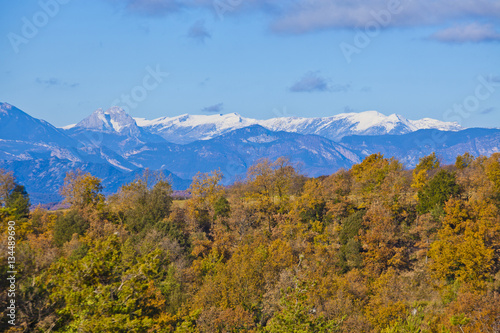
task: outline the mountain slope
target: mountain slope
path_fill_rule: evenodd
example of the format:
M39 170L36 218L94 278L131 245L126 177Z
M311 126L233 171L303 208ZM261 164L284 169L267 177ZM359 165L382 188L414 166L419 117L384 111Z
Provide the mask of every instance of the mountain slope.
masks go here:
M88 172L102 180L103 190L105 194L115 193L121 185L131 182L143 173L144 169L136 169L129 172L125 172L121 169L107 163L77 162L61 159L53 157L49 159L39 159L0 161L0 168L13 171L17 181L21 184L25 185L30 197L32 204L57 202L62 200L59 191L63 184L66 173L78 169ZM189 185L191 181L182 179L173 174L167 170L163 171L168 178L174 189L185 190Z
M70 146L77 144L61 130L53 126L46 121L34 118L14 106L7 103L0 103L0 139L5 140L32 143L57 144L63 146Z
M475 156L487 156L500 151L500 129L472 128L456 132L448 131L440 131L432 129L421 130L403 135L359 136L354 136L344 137L340 142L363 157L371 154L380 152L387 157L395 157L409 168L414 167L418 162L420 158L428 155L434 152L441 158L444 164L454 164L457 156L468 152Z
M4 103L0 103L0 160L23 160L37 158L45 158L56 157L76 161L80 160L80 155L76 148L78 143L73 139L68 136L61 130L42 120L34 118L10 104Z
M125 158L136 164L154 169L160 169L165 168L186 179L193 177L198 171L205 172L219 169L224 173L226 183L230 183L246 172L247 168L261 158L268 158L273 160L281 156L287 156L292 162L300 164L303 172L308 175L315 176L331 173L340 168L348 168L353 164L361 161L357 154L330 140L314 135L304 135L293 133L271 131L259 125L254 125L244 128L235 130L212 139L196 141L185 145L169 144L150 144L128 154Z

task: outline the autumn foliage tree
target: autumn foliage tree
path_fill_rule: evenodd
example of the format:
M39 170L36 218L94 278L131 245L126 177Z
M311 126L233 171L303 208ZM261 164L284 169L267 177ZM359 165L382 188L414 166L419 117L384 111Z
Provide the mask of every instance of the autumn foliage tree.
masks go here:
M456 199L450 199L445 206L445 215L441 228L438 232L438 238L431 246L429 253L433 261L430 266L436 277L448 282L458 281L482 284L491 273L494 263L495 252L499 249L497 239L500 235L500 221L497 207L486 202L462 202Z
M104 201L104 196L101 194L103 187L100 179L91 175L90 173L84 173L80 170L68 172L64 180L64 184L60 192L63 197L65 202L68 203L75 208L94 207L100 204Z
M376 192L379 190L387 176L392 172L402 170L402 164L398 161L392 158L387 160L382 154L378 153L367 156L361 163L360 163L353 166L350 173L355 181L353 187L355 198L358 203L358 208L364 208L375 199Z
M412 186L418 190L420 190L426 183L428 179L430 172L440 167L440 163L435 153L433 153L425 157L420 158L419 162L416 166L413 171L413 177Z
M200 229L205 232L209 233L213 223L218 214L225 214L224 211L228 209L223 207L225 203L223 197L224 191L223 187L220 183L222 179L222 173L219 171L214 171L210 173L199 173L193 178L193 182L188 190L191 196L187 203L187 211L188 215L192 221L192 225L194 230Z
M107 198L102 195L100 180L80 171L69 173L62 192L72 207L58 211L48 211L39 207L24 216L16 248L18 274L16 278L17 330L28 332L194 332L198 333L241 332L437 332L496 332L500 326L500 194L500 155L472 157L469 153L458 156L455 165L443 165L435 154L422 157L414 170L406 167L396 160L374 153L351 168L316 178L305 177L288 159L260 160L249 168L247 176L229 187L223 185L221 171L196 175L189 189L190 197L173 199L169 182L163 175L148 170ZM27 195L10 174L0 172L0 202L3 215L21 213ZM7 306L7 268L5 259L0 257L0 307Z

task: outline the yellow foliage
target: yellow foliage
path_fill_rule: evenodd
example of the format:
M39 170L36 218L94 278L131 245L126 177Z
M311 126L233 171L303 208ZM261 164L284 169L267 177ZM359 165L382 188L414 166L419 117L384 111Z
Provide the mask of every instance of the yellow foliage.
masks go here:
M426 157L421 158L413 171L413 176L412 187L419 190L424 186L428 179L428 172L434 169L439 169L440 163L436 156L434 152Z
M100 193L102 190L101 180L98 178L93 176L89 173L84 173L80 170L72 171L67 173L65 178L63 187L61 189L61 195L65 197L65 201L75 207L80 208L88 206L96 206L104 201L104 196Z
M490 204L483 202L462 202L456 199L451 199L445 206L446 215L444 218L442 227L438 232L438 239L430 246L429 255L432 259L430 267L434 275L438 278L449 281L456 280L462 282L471 282L480 286L488 275L493 263L494 250L492 246L500 234L500 228L499 221L496 215L497 210Z

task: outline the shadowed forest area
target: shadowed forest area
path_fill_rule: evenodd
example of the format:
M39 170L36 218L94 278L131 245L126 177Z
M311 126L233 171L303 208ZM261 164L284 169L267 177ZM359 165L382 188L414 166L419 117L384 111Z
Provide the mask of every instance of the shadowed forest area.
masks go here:
M78 171L67 174L61 193L71 208L57 211L29 208L29 195L10 173L0 172L0 215L2 222L2 253L7 253L7 221L16 221L17 310L15 327L9 326L2 311L2 328L8 332L438 332L500 332L500 152L488 157L458 156L454 165L441 165L435 154L422 158L414 170L406 170L400 162L375 154L349 169L318 178L305 178L287 159L261 160L249 169L246 178L229 187L221 186L222 173L199 174L193 179L187 200L174 200L169 182L159 173L149 171L111 196L104 198L100 179ZM2 255L0 308L7 308L7 258Z

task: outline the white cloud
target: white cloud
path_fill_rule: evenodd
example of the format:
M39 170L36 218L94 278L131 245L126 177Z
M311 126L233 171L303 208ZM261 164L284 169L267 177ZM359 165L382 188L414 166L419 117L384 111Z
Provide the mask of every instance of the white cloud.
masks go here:
M493 25L489 24L482 24L472 23L472 24L456 26L439 31L435 33L430 38L436 40L443 42L457 43L472 42L500 41L500 33L496 31Z
M221 0L230 5L226 15L256 11L266 12L271 19L270 26L273 31L283 33L305 33L319 30L363 28L376 22L384 28L416 26L427 26L447 24L457 24L464 21L473 22L500 22L500 1L496 0L295 0L287 1L265 0L241 0L232 5L231 1ZM125 4L129 10L152 15L165 14L183 9L193 9L204 8L209 11L214 11L214 0L106 0L111 2Z
M316 30L342 28L363 28L367 25L377 23L384 27L422 26L440 24L454 20L473 19L500 19L500 2L495 0L388 0L339 0L335 1L329 0L305 0L299 1L299 5L292 7L277 17L272 26L275 31L283 32L302 33Z

